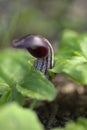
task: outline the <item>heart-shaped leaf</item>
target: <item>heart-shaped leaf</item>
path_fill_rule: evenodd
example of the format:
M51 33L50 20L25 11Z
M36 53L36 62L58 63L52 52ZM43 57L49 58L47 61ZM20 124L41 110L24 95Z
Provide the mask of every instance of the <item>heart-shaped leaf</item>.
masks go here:
M55 98L56 94L53 84L49 81L45 77L41 72L35 69L32 65L32 64L29 63L28 71L27 72L24 78L22 78L24 79L20 81L19 86L17 83L17 88L19 92L26 96L33 98L35 98L39 100L39 99L42 100L46 99L49 100L53 100Z

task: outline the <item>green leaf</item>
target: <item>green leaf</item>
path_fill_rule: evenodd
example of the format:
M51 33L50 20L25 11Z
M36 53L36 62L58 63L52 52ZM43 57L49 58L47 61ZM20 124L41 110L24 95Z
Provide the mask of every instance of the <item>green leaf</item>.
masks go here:
M28 59L30 61L35 59L28 53L24 51L9 49L11 50L5 50L0 53L0 64L1 62L0 67L0 72L1 78L2 76L4 80L9 84L12 84L15 80L15 82L19 82L23 76L23 75L26 71Z
M9 96L11 90L9 86L8 87L8 83L7 85L6 83L1 77L0 80L0 97L1 95L0 100L0 105L4 104L7 100Z
M24 109L17 105L18 104L12 103L14 104L11 104L4 106L0 108L0 130L43 130L43 127L40 123L36 115L32 110Z
M2 95L9 91L10 90L10 86L9 88L8 84L6 84L6 83L1 77L0 80L0 95Z
M33 62L35 59L30 55L27 52L23 51L7 50L9 51L3 51L0 56L0 77L2 77L7 85L9 85L11 89L11 93L10 98L11 100L15 100L21 103L22 99L21 95L24 97L27 97L25 96L35 99L42 100L46 100L53 101L56 96L56 92L54 87L52 83L47 79L45 77L42 73L33 67ZM19 96L19 93L22 94Z
M87 34L78 34L78 35L71 32L71 33L70 35L70 30L69 32L65 32L65 34L63 34L63 38L62 38L60 47L61 47L57 53L56 51L55 58L56 56L55 60L56 60L54 68L49 71L51 71L57 73L64 73L66 74L73 79L81 84L87 84L87 49L86 51L87 45Z
M48 100L50 101L54 99L56 95L56 92L52 83L46 79L44 75L39 71L33 67L33 65L29 63L29 67L28 67L29 69L26 74L23 80L18 83L21 85L17 85L17 88L19 92L25 96L26 96L37 99L43 100L46 99L44 100Z
M8 102L9 94L10 96L10 91L7 91L5 94L0 97L0 106L1 106L7 102Z
M64 59L64 61L62 57L62 59L59 59L59 62L57 61L54 68L50 71L52 71L56 73L57 72L62 73L60 72L65 73L68 75L70 75L68 76L74 79L74 80L82 84L87 84L87 77L86 79L87 75L87 62L85 58L80 56L74 56L70 59Z
M62 34L60 46L61 49L65 49L66 48L70 50L75 50L79 49L77 38L77 37L80 35L75 32L70 30L65 30Z
M82 34L78 40L79 40L79 45L82 53L85 58L87 59L87 49L86 51L87 45L87 34Z

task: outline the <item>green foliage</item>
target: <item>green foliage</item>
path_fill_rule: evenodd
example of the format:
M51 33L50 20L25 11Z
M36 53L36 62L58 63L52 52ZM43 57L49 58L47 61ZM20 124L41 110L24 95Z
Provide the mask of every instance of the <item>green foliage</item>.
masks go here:
M43 74L33 67L33 63L35 59L28 52L20 50L9 49L0 52L0 96L1 94L0 101L0 105L6 104L8 102L13 102L13 101L17 102L22 105L24 104L26 98L37 100L47 100L52 101L56 98L56 93L53 84L49 81L47 80ZM79 34L73 31L65 30L62 35L60 44L60 48L55 54L55 64L54 68L50 69L49 72L50 75L53 76L53 73L64 73L68 75L68 76L81 84L87 84L87 50L86 52L87 44L87 35L86 33L82 34ZM13 105L7 105L0 108L1 109L0 120L0 129L4 129L2 130L9 129L15 129L13 130L22 129L31 129L36 130L38 129L43 130L43 128L40 123L37 119L36 115L30 110L26 110L22 108L15 104L11 104ZM86 130L87 128L87 120L85 119L79 119L78 121L74 123L72 122L68 123L65 128L57 128L53 130L81 130ZM30 123L31 121L35 124L34 125L27 123L27 119ZM14 123L13 126L9 124ZM31 102L31 106L33 103L35 102ZM6 125L3 124L4 121ZM24 121L24 117L26 117L25 119ZM15 124L14 122L15 119Z
M12 104L7 104L1 107L0 108L0 113L1 111L0 118L0 129L3 130L8 130L6 129L13 130L25 130L23 129L30 130L44 130L44 129L37 117L34 111L33 111L29 109L25 109L21 107L15 103L10 103ZM51 130L86 130L87 128L87 119L81 118L79 120L75 122L71 122L67 123L68 124L64 127L66 128L56 128Z
M6 50L1 52L0 55L0 89L0 93L2 96L0 99L1 104L5 102L7 100L3 98L3 97L8 95L7 101L14 101L14 100L22 104L24 103L25 96L33 99L42 100L48 100L50 101L54 99L56 95L54 87L52 83L46 79L44 75L33 67L33 63L35 59L28 53L24 51L11 50L10 48L10 50ZM8 93L10 94L7 94Z
M24 109L16 104L14 103L12 104L6 105L0 108L0 130L43 130L43 127L40 123L35 113L31 110Z
M66 74L73 79L78 82L82 84L87 84L87 49L86 51L87 47L87 36L86 32L85 34L77 34L76 32L70 31L64 31L64 32L61 39L60 46L60 48L57 53L56 51L55 58L56 62L54 67L51 71L55 72L56 73L64 73Z
M73 9L75 1L71 0L66 0L64 1L58 0L51 1L41 0L31 1L25 0L19 1L21 0L13 1L15 0L10 0L6 2L5 0L0 0L0 6L5 8L0 8L0 48L8 46L12 39L22 36L29 33L40 34L53 39L58 39L58 34L60 37L60 32L66 28L70 28L80 30L85 30L87 25L85 14L84 17L81 12L78 16L78 12ZM56 95L55 90L53 84L45 78L43 74L34 68L32 64L35 59L30 55L23 51L15 50L9 49L11 50L5 50L0 52L0 106L13 101L17 102L23 105L26 98L38 100L46 100L53 101ZM53 69L48 73L53 77L53 72L67 74L68 76L81 84L87 84L87 49L86 51L87 45L87 34L78 34L72 31L64 31L61 38L60 47L58 51L55 55L55 65ZM0 129L3 130L43 130L42 126L38 120L34 112L30 110L27 110L15 104L10 104L4 106L0 108ZM67 124L65 128L56 128L55 130L87 130L87 119L80 119L75 123L72 122ZM71 10L70 5L73 5ZM47 10L49 6L49 11ZM81 11L84 12L84 10Z

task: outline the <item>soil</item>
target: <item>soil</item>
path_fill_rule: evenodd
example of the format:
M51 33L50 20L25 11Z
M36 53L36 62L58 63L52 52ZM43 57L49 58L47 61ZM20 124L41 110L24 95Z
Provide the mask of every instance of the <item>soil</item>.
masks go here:
M44 126L45 128L45 130L49 130L56 127L65 127L66 123L70 121L75 121L80 117L87 117L87 88L86 86L82 86L67 78L67 76L63 75L56 75L55 79L52 81L55 86L55 87L57 91L57 96L55 100L56 101L51 102L43 101L45 102L40 102L38 106L35 109L40 120Z

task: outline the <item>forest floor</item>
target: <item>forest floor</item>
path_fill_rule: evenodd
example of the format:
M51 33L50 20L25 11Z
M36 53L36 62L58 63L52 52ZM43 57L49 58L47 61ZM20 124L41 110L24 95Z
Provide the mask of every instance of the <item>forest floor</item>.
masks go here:
M35 110L36 111L39 118L42 123L46 129L47 130L49 130L56 127L63 127L65 126L67 122L71 121L75 121L80 117L87 117L87 88L86 86L82 86L78 84L77 84L63 75L56 75L55 79L52 81L55 86L55 87L57 91L57 99L56 97L55 101L51 102L44 101L41 106L40 104Z

